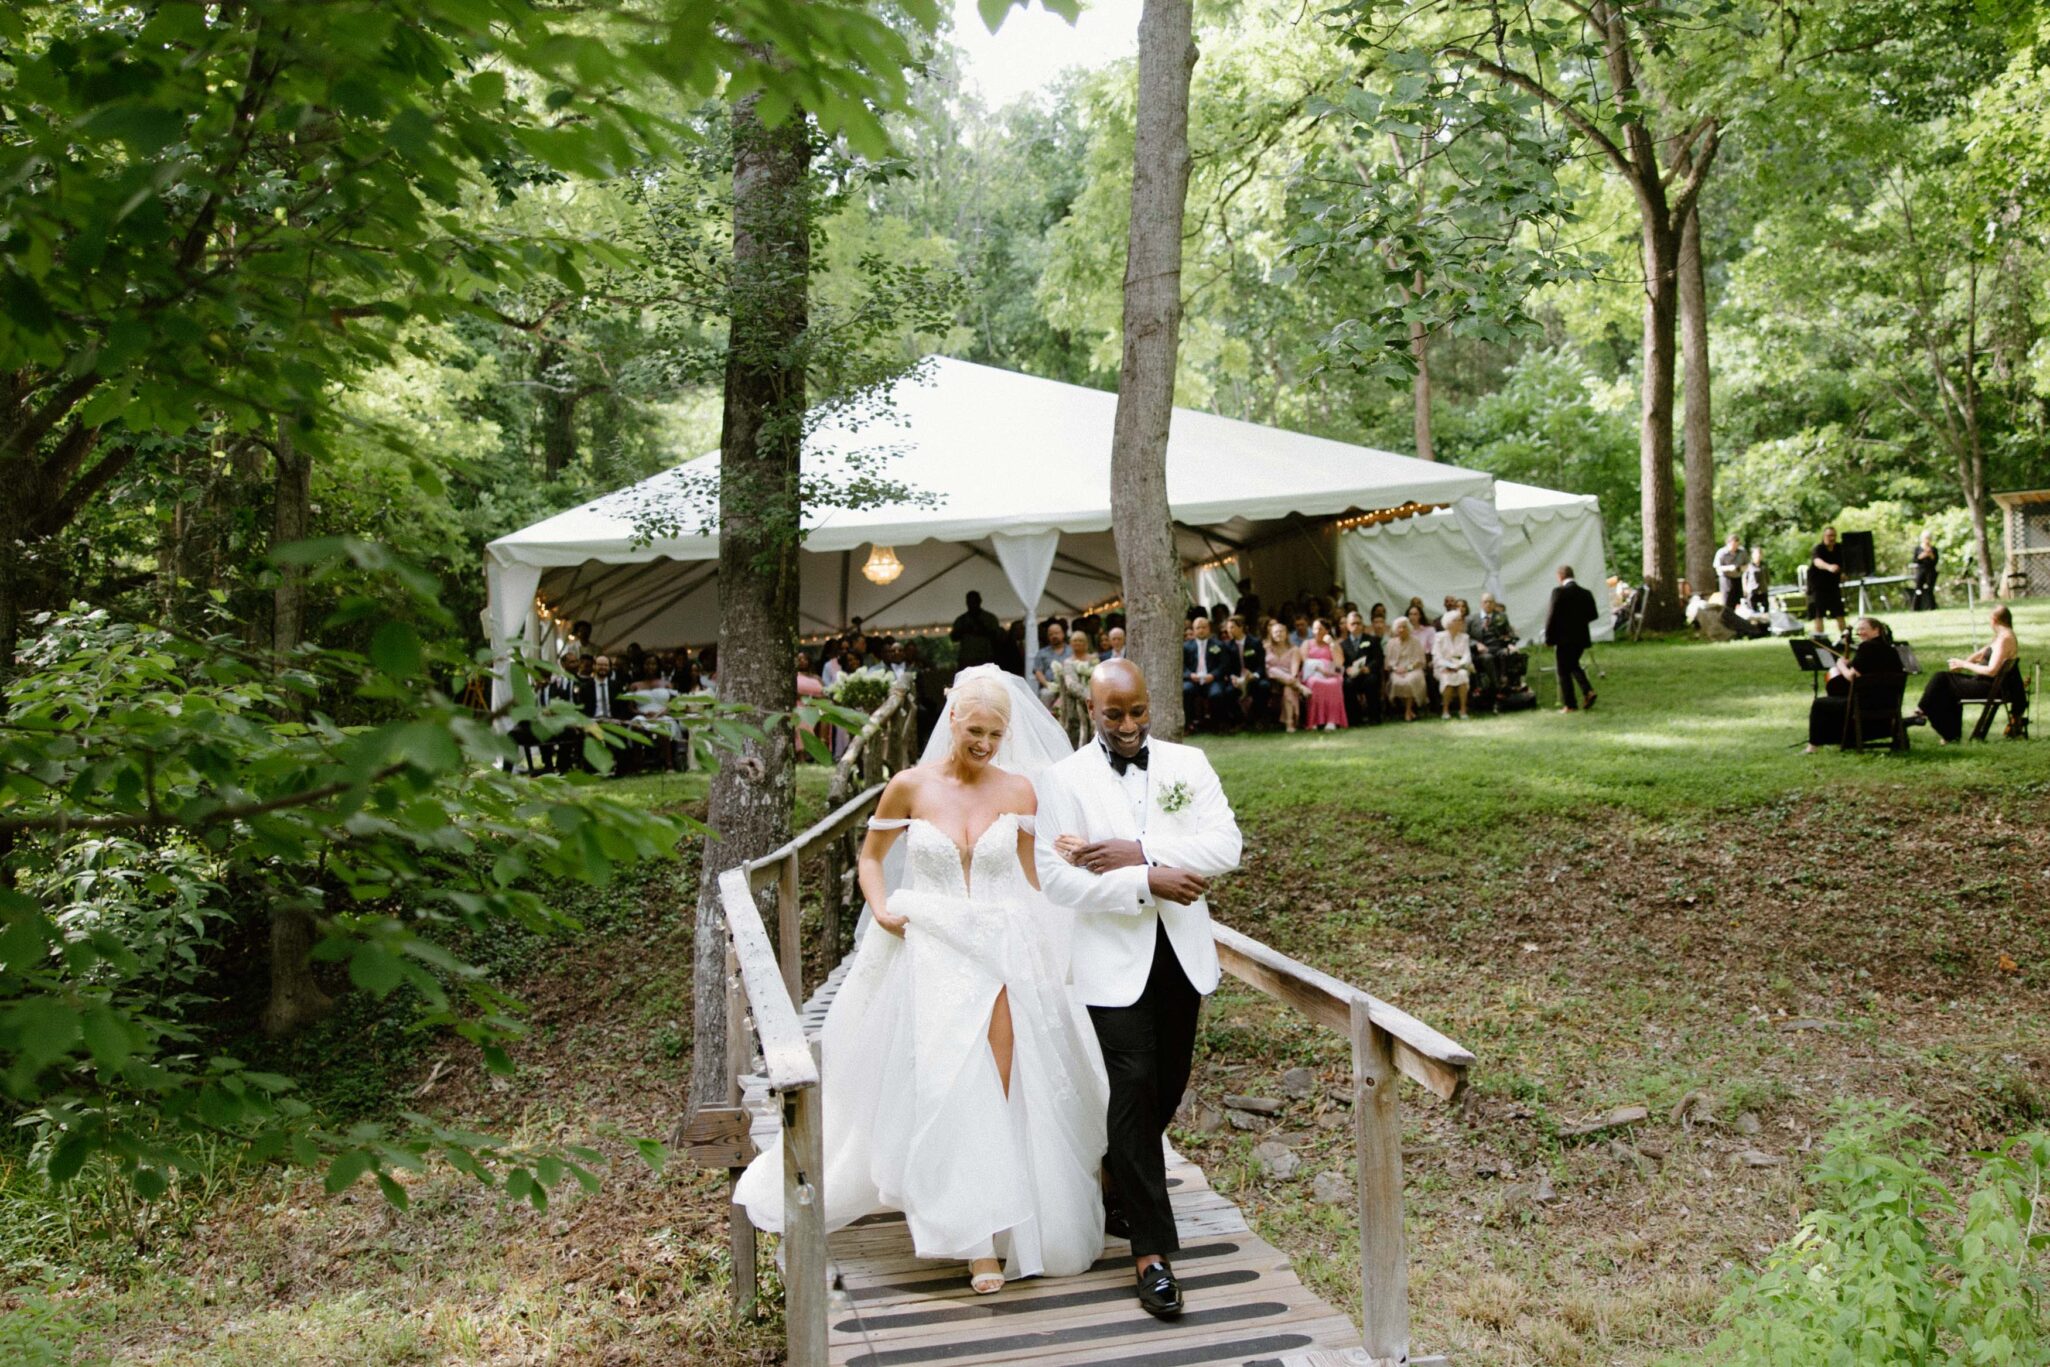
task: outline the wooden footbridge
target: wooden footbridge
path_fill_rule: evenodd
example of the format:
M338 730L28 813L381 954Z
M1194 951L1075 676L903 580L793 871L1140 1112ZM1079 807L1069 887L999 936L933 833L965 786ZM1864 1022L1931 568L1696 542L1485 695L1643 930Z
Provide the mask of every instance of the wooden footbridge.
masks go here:
M1350 1037L1364 1297L1359 1324L1303 1287L1283 1254L1252 1233L1238 1207L1211 1189L1201 1170L1169 1150L1169 1181L1182 1247L1174 1262L1190 1308L1176 1322L1155 1321L1138 1308L1128 1245L1112 1239L1095 1265L1081 1276L1014 1282L993 1298L973 1295L962 1266L916 1258L901 1216L878 1215L828 1236L824 1228L817 1036L847 968L837 960L844 912L859 904L852 877L855 848L882 784L846 796L862 775L872 780L909 761L911 715L901 685L842 759L830 815L781 850L720 875L729 935L730 1105L693 1116L684 1137L694 1159L733 1174L759 1149L784 1134L786 1226L782 1244L788 1360L792 1367L968 1367L972 1364L1128 1367L1419 1367L1444 1360L1413 1355L1409 1343L1398 1080L1404 1074L1449 1103L1460 1094L1472 1056L1437 1031L1357 988L1318 972L1220 924L1216 931L1220 960L1231 975ZM803 994L798 871L803 856L822 847L828 856L823 930L827 975L808 998ZM737 1205L730 1214L736 1310L751 1308L760 1286L755 1232ZM772 946L758 900L772 890L778 935Z

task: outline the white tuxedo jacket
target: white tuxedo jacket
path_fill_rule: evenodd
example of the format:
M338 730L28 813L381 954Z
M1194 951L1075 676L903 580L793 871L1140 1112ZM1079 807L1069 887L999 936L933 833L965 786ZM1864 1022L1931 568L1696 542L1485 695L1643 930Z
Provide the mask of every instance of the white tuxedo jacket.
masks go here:
M1146 801L1136 822L1123 784L1098 741L1092 740L1070 757L1042 772L1038 786L1036 861L1041 886L1054 904L1073 911L1072 978L1078 996L1087 1006L1130 1006L1143 992L1153 959L1157 924L1161 924L1191 985L1205 996L1216 988L1220 973L1206 900L1185 905L1153 899L1147 887L1147 866L1134 866L1099 875L1068 863L1054 849L1057 838L1067 833L1087 840L1138 839L1150 863L1183 868L1210 878L1235 870L1242 852L1242 835L1215 772L1203 752L1191 746L1151 740ZM1172 813L1162 810L1163 794L1182 783L1188 800Z

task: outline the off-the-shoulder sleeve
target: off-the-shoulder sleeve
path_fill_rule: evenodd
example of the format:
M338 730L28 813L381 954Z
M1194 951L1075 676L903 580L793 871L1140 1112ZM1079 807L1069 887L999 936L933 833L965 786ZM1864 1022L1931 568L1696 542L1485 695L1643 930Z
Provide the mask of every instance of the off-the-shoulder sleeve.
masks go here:
M1018 814L1016 818L1018 827L1024 834L1036 836L1036 817L1031 814Z
M880 818L870 818L867 823L868 830L885 831L897 830L906 828L912 824L913 818L888 819Z

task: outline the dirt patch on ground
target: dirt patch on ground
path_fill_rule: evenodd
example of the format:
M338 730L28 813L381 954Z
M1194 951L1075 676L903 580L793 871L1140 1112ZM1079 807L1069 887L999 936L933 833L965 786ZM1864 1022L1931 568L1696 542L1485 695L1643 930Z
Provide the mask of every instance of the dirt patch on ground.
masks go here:
M1805 1161L1846 1100L1914 1110L1956 1162L2050 1116L2050 1048L2041 1031L2050 964L2050 826L2041 813L1967 813L1909 797L1880 811L1811 800L1681 830L1556 828L1516 834L1464 861L1433 860L1388 839L1376 822L1338 816L1249 833L1248 865L1223 896L1221 914L1253 935L1404 1006L1475 1050L1473 1092L1456 1112L1406 1087L1408 1188L1418 1346L1488 1363L1650 1362L1707 1338L1709 1312L1735 1267L1754 1264L1798 1219ZM1351 1175L1344 1044L1250 994L1226 990L1211 1007L1197 1100L1255 1091L1278 1097L1277 1072L1295 1063L1316 1069L1319 1086L1261 1131L1182 1132L1187 1146L1336 1303L1357 1301L1353 1211L1315 1198L1318 1174ZM1303 1159L1295 1178L1277 1182L1249 1157L1253 1145L1279 1137ZM1594 1135L1561 1135L1628 1104L1647 1108L1645 1120Z

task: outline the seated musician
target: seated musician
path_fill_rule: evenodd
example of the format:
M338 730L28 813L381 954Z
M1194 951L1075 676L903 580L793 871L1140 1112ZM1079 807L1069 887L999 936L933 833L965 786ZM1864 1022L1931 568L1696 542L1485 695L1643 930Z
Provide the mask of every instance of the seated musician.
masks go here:
M1859 642L1854 653L1849 659L1840 658L1830 667L1823 694L1815 698L1811 705L1808 742L1805 753L1814 753L1823 745L1841 743L1845 732L1852 685L1858 679L1903 674L1899 654L1885 625L1872 617L1860 617L1854 629Z
M1961 740L1964 701L1990 698L2001 669L2018 658L2018 644L2009 607L2003 603L1993 608L1988 619L1994 633L1993 640L1970 656L1948 660L1948 672L1935 675L1928 681L1917 707L1907 718L1909 725L1927 724L1938 733L1939 743L1947 744Z

